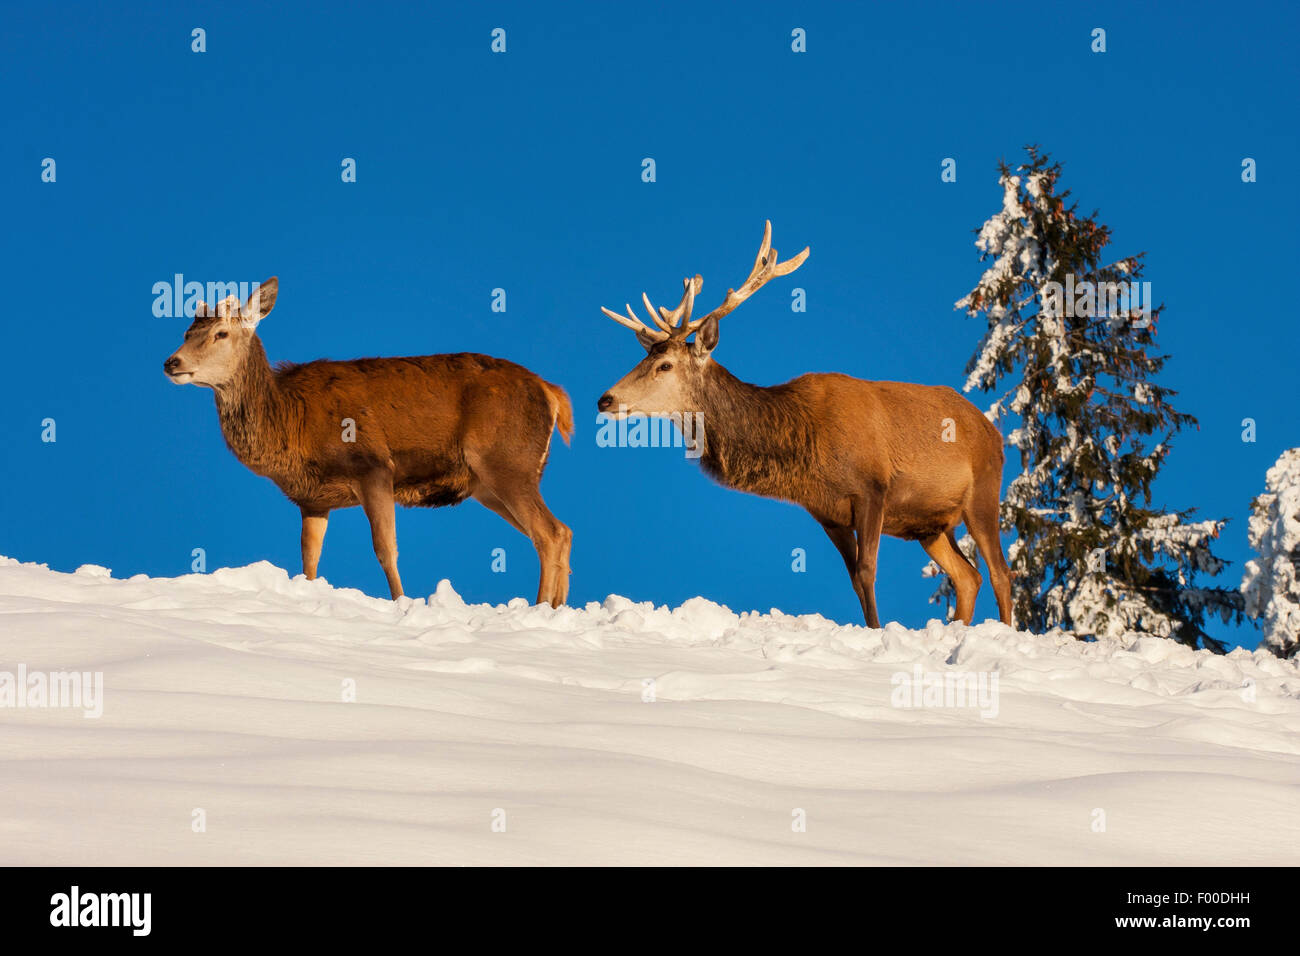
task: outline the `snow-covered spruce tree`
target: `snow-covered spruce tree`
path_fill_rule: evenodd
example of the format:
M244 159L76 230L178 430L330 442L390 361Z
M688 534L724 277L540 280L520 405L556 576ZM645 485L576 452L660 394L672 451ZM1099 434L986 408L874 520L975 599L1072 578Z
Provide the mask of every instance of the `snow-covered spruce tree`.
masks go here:
M1223 645L1203 630L1207 614L1240 619L1241 595L1234 589L1197 587L1196 574L1217 575L1225 565L1209 549L1224 520L1191 521L1192 510L1169 512L1151 506L1151 485L1176 433L1196 420L1168 404L1173 392L1153 381L1168 356L1150 353L1163 306L1153 308L1141 279L1143 253L1102 264L1111 231L1093 215L1081 216L1068 191L1056 192L1062 166L1031 146L1026 161L1014 170L1001 162L1002 208L979 229L976 246L991 265L957 308L986 319L987 330L967 369L966 388L998 393L986 414L1006 430L1008 444L1018 451L1022 470L1008 485L1002 507L1002 527L1018 534L1009 549L1016 625L1040 633L1057 627L1084 638L1140 631L1222 651Z
M1249 526L1249 541L1260 557L1247 562L1241 588L1245 599L1245 612L1248 617L1262 619L1264 632L1263 645L1281 657L1292 658L1300 655L1300 448L1293 448L1283 453L1266 474L1266 491L1253 500Z

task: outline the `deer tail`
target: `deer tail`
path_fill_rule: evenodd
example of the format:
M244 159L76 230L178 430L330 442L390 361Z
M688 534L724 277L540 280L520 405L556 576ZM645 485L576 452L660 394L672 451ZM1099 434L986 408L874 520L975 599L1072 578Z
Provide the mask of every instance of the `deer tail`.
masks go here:
M542 384L551 406L553 417L553 427L557 428L567 446L570 442L574 428L573 412L571 402L568 395L562 387L542 380Z

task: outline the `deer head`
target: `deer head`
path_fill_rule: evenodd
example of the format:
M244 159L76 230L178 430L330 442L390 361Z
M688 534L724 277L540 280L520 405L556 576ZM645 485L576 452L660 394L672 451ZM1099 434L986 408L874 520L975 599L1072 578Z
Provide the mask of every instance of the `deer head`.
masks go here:
M260 285L241 307L237 297L231 295L214 307L201 301L195 311L194 321L186 332L183 343L164 363L164 372L175 384L192 384L217 388L233 379L242 365L256 334L257 324L271 311L276 298L278 286L277 277L272 277Z
M628 414L669 415L695 411L700 390L719 337L719 321L772 278L789 274L801 266L810 253L808 247L790 260L779 262L777 251L771 247L771 223L767 220L762 242L749 276L739 289L729 289L722 304L700 319L692 319L694 300L701 290L703 281L700 275L685 279L682 299L674 310L656 309L644 293L642 299L653 325L648 327L636 317L630 304L626 306L627 314L622 315L602 307L605 315L631 330L649 354L598 400L598 410L622 417Z

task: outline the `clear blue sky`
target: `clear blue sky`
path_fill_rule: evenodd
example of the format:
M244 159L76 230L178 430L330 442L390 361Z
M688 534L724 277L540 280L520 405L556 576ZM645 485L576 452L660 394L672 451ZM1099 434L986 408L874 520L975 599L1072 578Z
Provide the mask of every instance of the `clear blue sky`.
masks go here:
M860 623L860 612L837 554L816 524L798 508L717 488L679 450L596 448L595 399L643 355L631 336L599 313L648 293L671 305L686 273L702 272L707 303L744 278L766 217L782 252L813 247L798 276L766 289L724 322L716 358L744 380L770 385L812 370L957 386L982 329L951 308L982 272L971 233L1000 203L994 163L1035 141L1065 163L1064 185L1114 229L1116 254L1145 250L1178 407L1199 416L1201 427L1180 437L1156 487L1159 503L1232 518L1220 545L1234 587L1248 553L1245 516L1271 462L1300 439L1296 408L1296 320L1282 287L1297 258L1296 11L1291 4L798 4L445 4L325 4L6 5L0 37L5 288L0 553L66 570L96 562L121 575L187 573L192 548L206 548L210 568L265 559L298 573L298 512L269 481L252 475L223 447L210 390L170 385L160 371L186 323L152 315L152 285L177 273L203 281L280 277L280 298L260 334L276 361L475 350L517 360L570 390L579 423L573 448L556 447L542 489L553 510L575 530L571 600L579 603L617 593L662 604L701 594L737 609L777 607ZM409 594L427 594L445 576L471 601L534 595L537 563L528 541L473 501L457 508L399 512L401 569ZM882 616L915 626L936 615L916 543L885 541L877 586ZM333 515L320 572L333 583L387 593L359 508ZM807 288L808 313L790 313L792 286ZM1257 159L1258 183L1240 182L1242 157ZM508 573L490 572L492 548L507 548ZM340 182L342 158L357 159L358 183ZM943 158L958 159L958 182L940 183ZM1255 631L1221 628L1222 637L1254 646ZM492 28L507 29L507 53L489 51ZM1107 29L1107 53L1090 52L1092 28ZM1257 419L1258 443L1241 442L1242 418ZM791 549L807 549L808 572L791 572ZM57 183L40 182L42 158L57 160ZM206 29L207 53L190 52L192 28ZM508 312L490 311L493 288L507 289ZM808 53L790 51L793 28L806 29ZM641 182L642 158L657 160L657 183ZM57 444L40 442L45 417L57 420ZM976 617L996 616L986 583Z

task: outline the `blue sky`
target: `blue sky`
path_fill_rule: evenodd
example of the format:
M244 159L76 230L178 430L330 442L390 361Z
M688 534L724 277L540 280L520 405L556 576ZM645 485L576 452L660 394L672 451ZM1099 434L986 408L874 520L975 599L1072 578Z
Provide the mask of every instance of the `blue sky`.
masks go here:
M780 607L860 623L860 612L837 553L799 508L718 488L676 449L597 448L594 400L644 354L632 337L598 312L640 297L675 303L684 274L703 273L706 304L745 277L766 217L784 254L810 244L813 254L798 275L765 289L725 321L715 358L744 380L770 385L812 370L957 386L982 329L951 308L982 272L971 234L999 205L995 163L1034 141L1065 163L1064 185L1114 229L1116 255L1145 250L1177 401L1201 426L1180 436L1156 486L1158 503L1231 519L1219 547L1234 587L1248 553L1245 517L1270 463L1300 440L1295 404L1296 320L1279 296L1296 254L1296 8L1280 4L725 4L457 4L439 8L361 4L136 4L131 12L88 4L6 6L1 34L5 288L0 553L64 570L101 563L119 575L187 573L193 548L205 548L209 568L266 559L298 573L298 512L269 481L252 475L224 448L209 390L171 386L160 372L186 321L153 316L153 285L178 273L205 282L280 278L280 299L259 332L275 361L479 350L521 362L570 391L579 423L573 448L556 447L542 489L553 511L575 530L571 602L599 600L611 592L673 605L697 593L739 609ZM399 512L401 571L409 594L428 594L442 576L475 601L534 595L537 563L528 541L473 501L457 508ZM936 615L916 543L884 541L877 589L882 617L915 626ZM333 514L320 570L332 583L387 594L359 508ZM1253 647L1256 632L1223 627L1220 636ZM790 312L790 288L807 289L807 313ZM944 157L958 160L957 183L939 181ZM1257 160L1258 182L1241 183L1242 158ZM190 52L192 28L206 29L207 53ZM1092 28L1107 30L1107 52L1090 52ZM343 157L357 160L357 183L340 181ZM791 572L792 549L807 549L807 573ZM506 29L507 53L489 51L494 27ZM1242 443L1242 418L1257 420L1258 442ZM491 312L491 290L507 289L507 312ZM793 28L807 30L807 53L791 52ZM490 571L495 547L507 549L507 573ZM642 158L656 159L657 182L641 182ZM41 442L42 419L56 419L57 443ZM56 159L57 182L40 182L44 157ZM997 616L986 584L976 617Z

